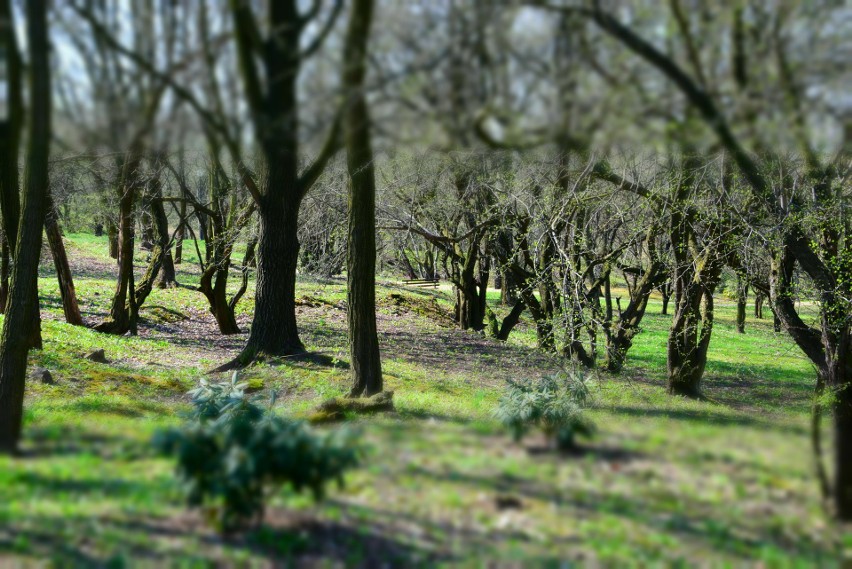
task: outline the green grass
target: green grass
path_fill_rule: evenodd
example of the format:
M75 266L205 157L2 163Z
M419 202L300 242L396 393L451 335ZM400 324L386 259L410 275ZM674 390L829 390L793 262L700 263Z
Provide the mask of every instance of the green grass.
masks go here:
M704 387L711 401L698 403L665 395L665 341L670 318L659 314L659 300L653 300L622 376L597 375L593 382L594 408L589 412L600 432L579 456L564 456L535 450L543 442L535 437L515 445L491 418L504 377L539 374L558 368L561 363L534 351L535 329L525 321L505 345L442 326L423 315L383 305L379 316L386 387L395 391L396 414L353 420L370 451L365 465L347 477L347 485L319 506L287 490L270 497L265 528L226 539L215 536L198 515L183 508L170 463L152 454L149 439L158 429L176 424L187 407L185 392L209 369L235 355L244 335L210 350L211 339L192 340L193 329L173 342L174 329L211 321L201 294L190 288L154 291L148 301L141 337L111 337L61 323L57 292L46 264L40 286L43 305L45 349L32 354L30 363L50 369L58 383L27 386L24 458L0 458L0 562L47 561L57 566L252 566L286 558L375 567L384 559L397 566L485 566L488 559L510 566L560 566L562 560L607 566L833 567L852 546L852 533L830 523L820 506L808 442L808 412L814 375L809 365L787 338L772 331L771 321L748 320L746 335L735 333L733 304L720 298ZM348 382L345 313L335 306L298 309L302 336L308 347L340 362L330 367L309 362L266 362L244 372L253 385L278 392L278 411L302 417L321 399L346 393ZM105 239L72 234L68 248L73 259L91 261L75 282L89 320L105 313L112 287ZM343 280L300 279L297 295L320 297L334 304L345 297ZM451 306L450 290L403 290L390 277L378 290L379 299L396 291ZM180 264L178 281L190 285L197 282L197 266ZM98 365L81 357L94 348L104 348L111 363ZM500 510L496 501L503 495L519 500L522 508ZM156 318L175 311L191 320L163 324ZM251 292L240 305L240 314L252 313Z

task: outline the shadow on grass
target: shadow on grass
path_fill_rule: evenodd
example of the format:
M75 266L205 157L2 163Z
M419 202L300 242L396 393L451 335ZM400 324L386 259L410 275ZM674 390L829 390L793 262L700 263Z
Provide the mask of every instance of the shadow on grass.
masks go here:
M657 409L640 407L620 406L605 406L600 409L611 413L636 417L642 417L663 418L707 424L717 426L733 427L746 426L766 430L785 432L798 435L804 435L808 433L806 427L782 423L775 423L752 417L739 414L725 414L712 411L684 409Z
M349 520L338 521L326 520L307 514L275 509L268 511L263 525L253 530L230 536L219 536L201 522L199 516L191 514L177 517L152 520L101 520L101 523L135 533L172 540L177 537L201 541L203 549L211 554L206 560L221 562L228 555L223 550L237 554L243 559L247 553L253 558L266 559L276 567L344 566L349 567L432 567L437 560L446 560L448 556L438 553L439 543L414 539L382 524L371 521L356 524Z
M441 483L461 484L480 492L485 489L496 494L514 496L523 509L523 499L543 501L562 508L584 511L588 514L616 516L661 532L700 542L750 560L761 549L768 546L809 558L822 561L833 559L835 554L830 544L813 542L805 535L782 535L768 526L750 527L734 519L715 519L707 513L706 505L700 498L676 494L673 488L670 497L676 499L676 506L667 498L658 503L639 496L634 497L617 492L610 493L585 487L558 487L529 478L502 473L495 475L462 472L454 469L439 471L418 467L408 470L410 474Z
M16 458L23 459L40 459L61 456L86 454L110 459L119 456L125 459L146 457L154 454L151 445L145 440L138 440L130 438L83 431L70 426L61 426L57 425L49 427L28 427L25 431L25 437L20 451Z

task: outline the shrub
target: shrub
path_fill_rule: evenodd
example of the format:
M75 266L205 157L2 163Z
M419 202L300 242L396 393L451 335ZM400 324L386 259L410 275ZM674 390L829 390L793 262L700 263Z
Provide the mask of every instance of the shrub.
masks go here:
M177 458L177 470L189 507L203 507L210 519L222 533L244 528L251 520L258 524L262 519L267 495L288 483L297 493L308 489L317 500L322 498L328 481L336 481L342 485L344 471L357 465L361 454L350 431L340 431L324 434L316 433L303 423L274 415L270 409L272 404L265 408L248 399L245 392L248 383L240 383L236 373L230 381L215 383L202 380L199 387L189 392L194 408L186 425L158 433L153 443L162 453Z
M590 398L590 393L584 373L578 370L572 370L568 372L546 375L534 380L507 380L508 386L495 411L495 415L511 432L515 440L519 441L534 427L540 428L551 445L562 450L570 450L576 448L576 436L590 437L593 433L593 424L582 414Z

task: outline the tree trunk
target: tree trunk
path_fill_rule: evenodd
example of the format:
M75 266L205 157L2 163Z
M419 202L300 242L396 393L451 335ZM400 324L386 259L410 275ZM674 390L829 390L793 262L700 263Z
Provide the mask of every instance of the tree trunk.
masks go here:
M632 292L630 301L626 309L620 312L618 319L614 325L604 326L607 340L606 357L606 369L612 373L618 373L622 371L627 354L632 345L632 338L639 333L640 325L646 311L650 296L664 268L663 266L654 262L649 269L643 274L636 287ZM612 319L611 308L611 301L607 300L608 310L605 321L610 324ZM609 296L609 280L607 277L606 286L606 295Z
M11 261L9 243L4 233L0 233L0 314L5 314L8 299L9 291L10 261Z
M764 294L757 292L755 296L754 311L754 315L755 319L764 319L763 309L765 300Z
M295 287L299 245L297 233L299 204L264 197L258 207L259 223L257 254L257 276L255 298L255 312L246 347L233 365L245 365L257 357L302 355L306 351L299 337L295 314ZM270 178L274 177L273 172L277 169L271 169ZM223 369L234 366L226 365Z
M107 232L108 236L109 256L110 258L118 260L119 254L119 247L118 230L115 224L110 220L108 223Z
M459 328L463 330L473 329L479 331L484 329L485 314L481 284L476 275L480 260L479 247L481 236L478 234L470 237L470 244L464 257L463 266L459 268L454 264L454 282L456 294L455 313ZM463 258L457 250L457 259Z
M135 289L134 299L137 309L141 307L154 287L155 282L160 274L168 248L169 242L168 223L164 208L160 197L159 180L152 181L153 186L149 202L151 222L151 242L152 248L149 263L142 280Z
M667 347L668 375L668 390L670 394L696 398L701 398L701 382L706 364L713 323L713 299L712 292L694 284L687 290L677 305ZM703 314L701 309L702 299L704 307Z
M180 214L179 225L177 231L173 264L182 264L182 259L183 243L185 236L186 229L185 225L189 222L186 218L186 198L180 201Z
M179 286L176 277L175 262L172 255L171 248L167 246L166 252L163 258L162 266L158 278L156 282L156 286L161 289L171 288L175 288Z
M213 263L207 267L201 278L199 289L207 298L210 311L217 323L220 333L227 335L241 333L236 321L234 313L227 299L227 282L230 265L230 255L225 257L220 252L216 252Z
M84 325L79 309L73 279L59 225L55 208L52 199L48 196L44 226L54 262L66 323L79 326Z
M657 290L661 293L662 301L661 315L668 315L669 313L668 309L669 305L672 295L672 285L671 278L667 278L664 282L657 287Z
M836 338L842 346L838 345L837 358L829 362L830 368L827 384L837 389L833 408L834 418L834 462L835 470L833 499L838 519L848 522L852 520L852 339L847 325L845 338Z
M353 0L344 48L343 84L349 97L343 119L343 128L349 176L347 274L347 312L352 379L353 383L350 396L373 395L382 391L383 385L379 344L377 335L375 293L376 244L374 157L371 142L369 113L363 89L366 67L367 45L373 10L373 0Z
M738 277L737 288L737 303L736 326L737 333L745 333L746 309L749 285L747 281L742 277Z
M24 191L10 292L10 300L0 336L0 452L13 453L17 451L22 426L27 357L31 342L27 335L19 332L33 326L32 317L33 309L38 312L37 278L45 211L48 192L48 162L51 126L50 79L49 73L46 0L31 0L25 4L26 14L27 43L30 51L29 75L30 117Z
M488 323L488 331L490 336L496 339L503 341L507 340L512 330L518 323L522 314L526 307L523 302L517 301L508 314L502 321L502 323L498 322L496 315L490 308L486 307L486 316Z
M128 311L128 291L132 291L129 286L133 266L134 244L134 223L133 208L139 184L142 148L141 141L136 140L132 144L125 157L117 190L119 199L118 256L119 272L108 318L94 328L99 331L114 334L124 334L129 330L130 322L130 315Z

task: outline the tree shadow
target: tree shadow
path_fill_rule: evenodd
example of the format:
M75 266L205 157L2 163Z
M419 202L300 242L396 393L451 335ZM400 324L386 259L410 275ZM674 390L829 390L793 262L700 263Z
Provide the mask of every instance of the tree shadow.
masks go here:
M328 520L307 512L294 512L278 509L267 511L265 522L254 529L227 536L220 536L203 524L199 516L189 514L176 517L141 520L101 520L101 522L123 530L170 539L179 536L200 541L205 551L214 552L218 549L229 550L244 558L245 554L266 559L275 566L290 567L338 566L353 567L430 567L440 560L446 561L450 557L440 551L440 543L429 540L420 540L401 534L381 523L350 519ZM223 561L218 555L214 553L206 561Z
M522 498L543 501L568 510L579 510L592 514L617 516L658 531L693 540L734 553L745 559L750 559L749 552L755 552L766 546L776 547L785 551L824 560L832 558L831 544L827 543L815 543L805 535L794 536L780 535L769 527L752 528L742 533L739 524L724 520L715 520L708 515L699 498L693 498L691 508L681 508L674 510L666 506L667 502L657 504L648 499L591 489L587 487L568 488L555 486L530 478L504 473L489 475L462 472L454 469L439 471L415 466L407 471L411 474L439 482L466 485L481 492L483 488L497 495L513 497L522 505Z
M24 460L31 459L41 459L59 456L78 455L86 454L110 459L119 456L123 458L140 458L151 454L150 446L145 442L125 437L95 433L80 430L67 426L53 426L51 427L28 427L20 450L15 458Z
M745 426L765 430L779 431L799 435L804 435L808 433L807 428L797 425L769 422L765 420L748 416L727 414L706 410L678 409L659 409L625 406L606 406L599 409L613 413L637 417L660 417L682 421L695 422L717 426L732 427Z

